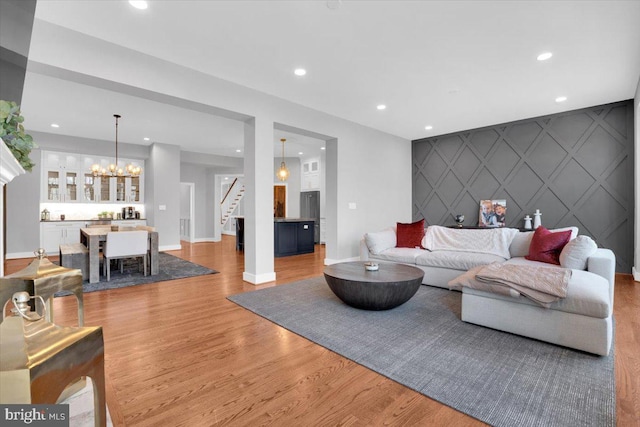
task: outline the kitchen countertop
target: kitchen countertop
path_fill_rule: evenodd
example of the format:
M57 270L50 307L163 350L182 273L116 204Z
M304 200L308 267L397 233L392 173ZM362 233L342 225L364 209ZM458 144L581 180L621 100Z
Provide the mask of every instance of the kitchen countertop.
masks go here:
M98 222L109 223L109 225L111 221L137 221L146 220L146 218L123 219L99 219L94 218L90 219L67 219L63 220L57 219L47 220L43 220L39 221L42 223L65 222Z
M316 222L314 218L280 218L274 217L274 222L305 222L312 221ZM234 218L244 220L244 216L234 216Z

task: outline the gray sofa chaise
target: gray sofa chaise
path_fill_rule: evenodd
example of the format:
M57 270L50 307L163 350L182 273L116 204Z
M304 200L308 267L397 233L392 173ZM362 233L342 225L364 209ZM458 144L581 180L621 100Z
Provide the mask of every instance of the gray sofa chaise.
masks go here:
M614 292L615 256L611 250L596 247L583 262L585 268L572 268L572 274L568 284L566 297L554 302L547 309L514 291L509 296L475 289L466 286L462 287L462 320L468 322L600 355L609 355L612 339L612 319ZM396 247L396 232L394 226L380 232L366 234L360 243L360 257L362 261L374 260L403 263L416 266L425 272L423 284L450 289L449 283L472 268L496 262L519 265L538 265L550 268L554 265L525 259L534 232L523 232L513 229L504 229L501 244L509 242L507 250L500 254L483 252L477 249L463 250L428 250L420 248ZM486 240L488 235L478 233L492 233L498 230L456 230L472 240ZM578 235L578 228L571 227L563 230L571 230L572 240Z

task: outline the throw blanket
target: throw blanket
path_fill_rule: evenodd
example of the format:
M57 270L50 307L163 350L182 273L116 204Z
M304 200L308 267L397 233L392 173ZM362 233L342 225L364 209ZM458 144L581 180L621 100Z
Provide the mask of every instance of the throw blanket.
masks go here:
M519 230L508 228L501 228L477 230L471 229L456 229L439 226L429 226L426 231L422 244L424 248L432 251L443 250L463 252L471 252L486 253L500 256L506 259L510 258L509 246Z
M571 277L571 270L569 269L554 267L546 267L522 265L513 265L498 263L493 263L480 269L476 274L476 280L482 283L491 285L504 286L516 290L521 294L542 305L548 307L549 304L556 301L560 298L566 297L567 293L568 282Z

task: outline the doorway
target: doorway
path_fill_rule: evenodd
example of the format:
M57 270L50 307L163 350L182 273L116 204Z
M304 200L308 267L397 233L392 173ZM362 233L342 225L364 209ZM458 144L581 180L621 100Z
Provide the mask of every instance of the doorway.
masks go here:
M195 183L180 183L180 240L184 240L193 243L195 240L195 211L194 207L195 191Z
M274 184L274 217L279 218L285 218L287 209L286 202L287 198L286 197L286 192L287 188L286 184Z

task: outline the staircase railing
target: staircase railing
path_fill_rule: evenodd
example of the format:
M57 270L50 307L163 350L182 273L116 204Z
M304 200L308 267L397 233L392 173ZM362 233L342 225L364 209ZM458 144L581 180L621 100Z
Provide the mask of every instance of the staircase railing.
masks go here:
M245 189L244 188L244 184L240 184L235 193L235 197L227 206L225 212L225 203L227 199L238 182L238 178L235 178L225 195L220 203L221 217L221 223L223 227L225 226L238 206L243 197Z
M234 187L238 180L238 178L235 178L231 185L224 196L221 202L220 203L221 207L224 204L229 194Z

